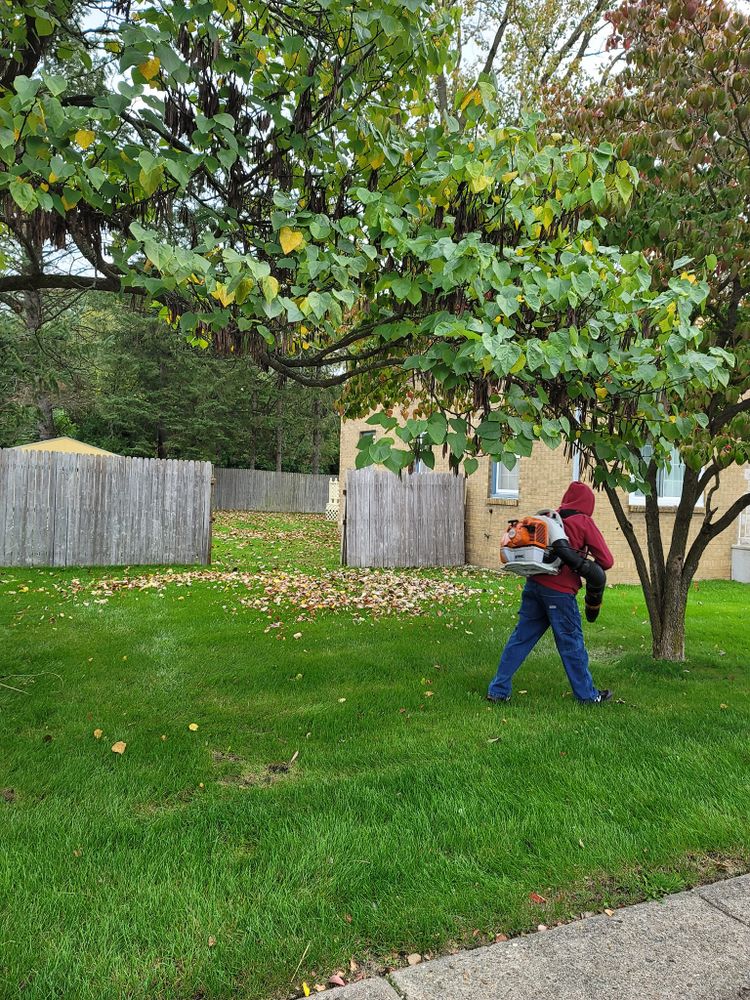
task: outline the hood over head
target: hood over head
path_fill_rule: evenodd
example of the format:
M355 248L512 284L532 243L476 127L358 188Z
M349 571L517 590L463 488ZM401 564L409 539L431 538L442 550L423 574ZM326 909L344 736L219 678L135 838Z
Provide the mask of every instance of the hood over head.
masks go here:
M595 495L592 489L587 485L581 482L572 482L566 490L563 497L559 509L572 509L589 516L593 515L595 504Z

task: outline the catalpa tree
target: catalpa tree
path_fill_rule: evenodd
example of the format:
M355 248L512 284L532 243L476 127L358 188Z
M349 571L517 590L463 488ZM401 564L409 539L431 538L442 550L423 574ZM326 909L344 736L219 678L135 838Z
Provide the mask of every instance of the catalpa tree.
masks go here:
M675 660L684 657L684 623L688 590L708 545L726 531L750 502L750 491L741 491L721 506L717 495L727 469L750 462L750 229L748 225L750 152L750 19L722 2L663 3L656 0L625 4L612 16L611 52L625 64L603 92L596 89L584 108L566 108L561 115L594 141L616 137L642 179L630 212L612 214L608 231L619 246L648 256L656 290L669 288L673 273L696 267L706 279L707 297L701 314L703 365L722 351L734 358L720 380L689 379L680 395L667 390L662 401L676 419L662 428L686 466L677 510L665 515L657 500L658 455L644 462L646 542L642 544L616 491L604 480L615 514L633 553L646 598L653 633L654 655ZM690 430L681 419L683 413L700 417ZM606 465L608 456L593 449L594 462ZM651 454L649 437L645 442L647 456Z
M708 292L701 270L681 267L657 285L643 253L620 251L608 235L606 216L632 202L639 174L606 140L585 146L554 133L543 138L533 116L516 127L493 127L498 110L492 78L483 73L447 107L434 107L434 80L449 69L454 14L441 3L319 0L308 5L245 0L55 3L18 5L0 11L0 207L3 236L13 244L0 284L2 297L39 289L93 289L130 293L158 311L168 329L196 344L249 353L262 366L307 385L329 385L356 379L350 409L396 399L408 379L428 411L362 454L359 462L380 461L397 472L427 445L447 448L454 466L471 472L481 451L511 464L539 439L554 447L564 440L597 457L596 478L611 485L647 480L639 448L649 443L656 463L666 460L676 433L687 436L708 425L708 413L681 405L693 388L726 386L735 360L729 347L707 342L705 328L692 321ZM77 267L60 268L50 249L77 254Z

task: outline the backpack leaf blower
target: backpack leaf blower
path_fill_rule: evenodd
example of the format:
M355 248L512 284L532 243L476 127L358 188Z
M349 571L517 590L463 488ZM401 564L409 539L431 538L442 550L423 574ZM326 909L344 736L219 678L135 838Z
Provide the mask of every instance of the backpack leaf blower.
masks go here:
M535 515L509 521L508 528L502 539L500 557L504 570L525 577L543 574L556 575L563 564L569 567L586 581L585 604L585 614L587 621L592 622L598 617L606 584L606 573L597 563L571 547L564 528L564 518L557 510L542 510Z

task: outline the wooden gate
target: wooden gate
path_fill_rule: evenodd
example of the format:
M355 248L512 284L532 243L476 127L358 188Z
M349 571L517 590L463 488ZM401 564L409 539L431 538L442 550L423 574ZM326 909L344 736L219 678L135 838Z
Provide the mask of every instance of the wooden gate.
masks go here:
M347 472L342 548L342 562L346 565L364 567L414 567L463 565L465 561L464 530L465 506L465 477L441 473L405 474L400 478L386 470L369 468Z

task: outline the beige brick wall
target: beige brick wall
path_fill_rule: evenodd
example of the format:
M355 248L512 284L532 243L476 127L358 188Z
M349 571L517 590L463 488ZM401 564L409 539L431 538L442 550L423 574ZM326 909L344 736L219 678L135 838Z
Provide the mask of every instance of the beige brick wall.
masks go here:
M496 569L500 567L499 554L500 540L510 518L546 507L559 505L562 495L572 479L572 465L564 456L562 447L553 451L540 442L535 445L531 456L520 460L518 500L490 498L490 459L481 458L479 467L467 480L466 507L466 557L469 564ZM610 583L638 583L638 578L633 557L605 494L597 493L595 519L615 556L615 565L608 575ZM729 579L731 570L731 546L737 541L736 523L715 540L705 552L697 575L697 579ZM340 481L344 490L346 470L354 468L359 436L363 430L374 429L363 420L341 422ZM734 466L722 474L722 484L713 501L721 512L748 488L743 469ZM639 537L645 541L644 509L630 504L627 494L622 493L621 498ZM674 515L666 509L662 511L663 537L668 545ZM448 461L436 452L435 471L448 471ZM698 507L693 519L693 536L700 526L703 510ZM383 428L375 427L376 437L384 435Z

